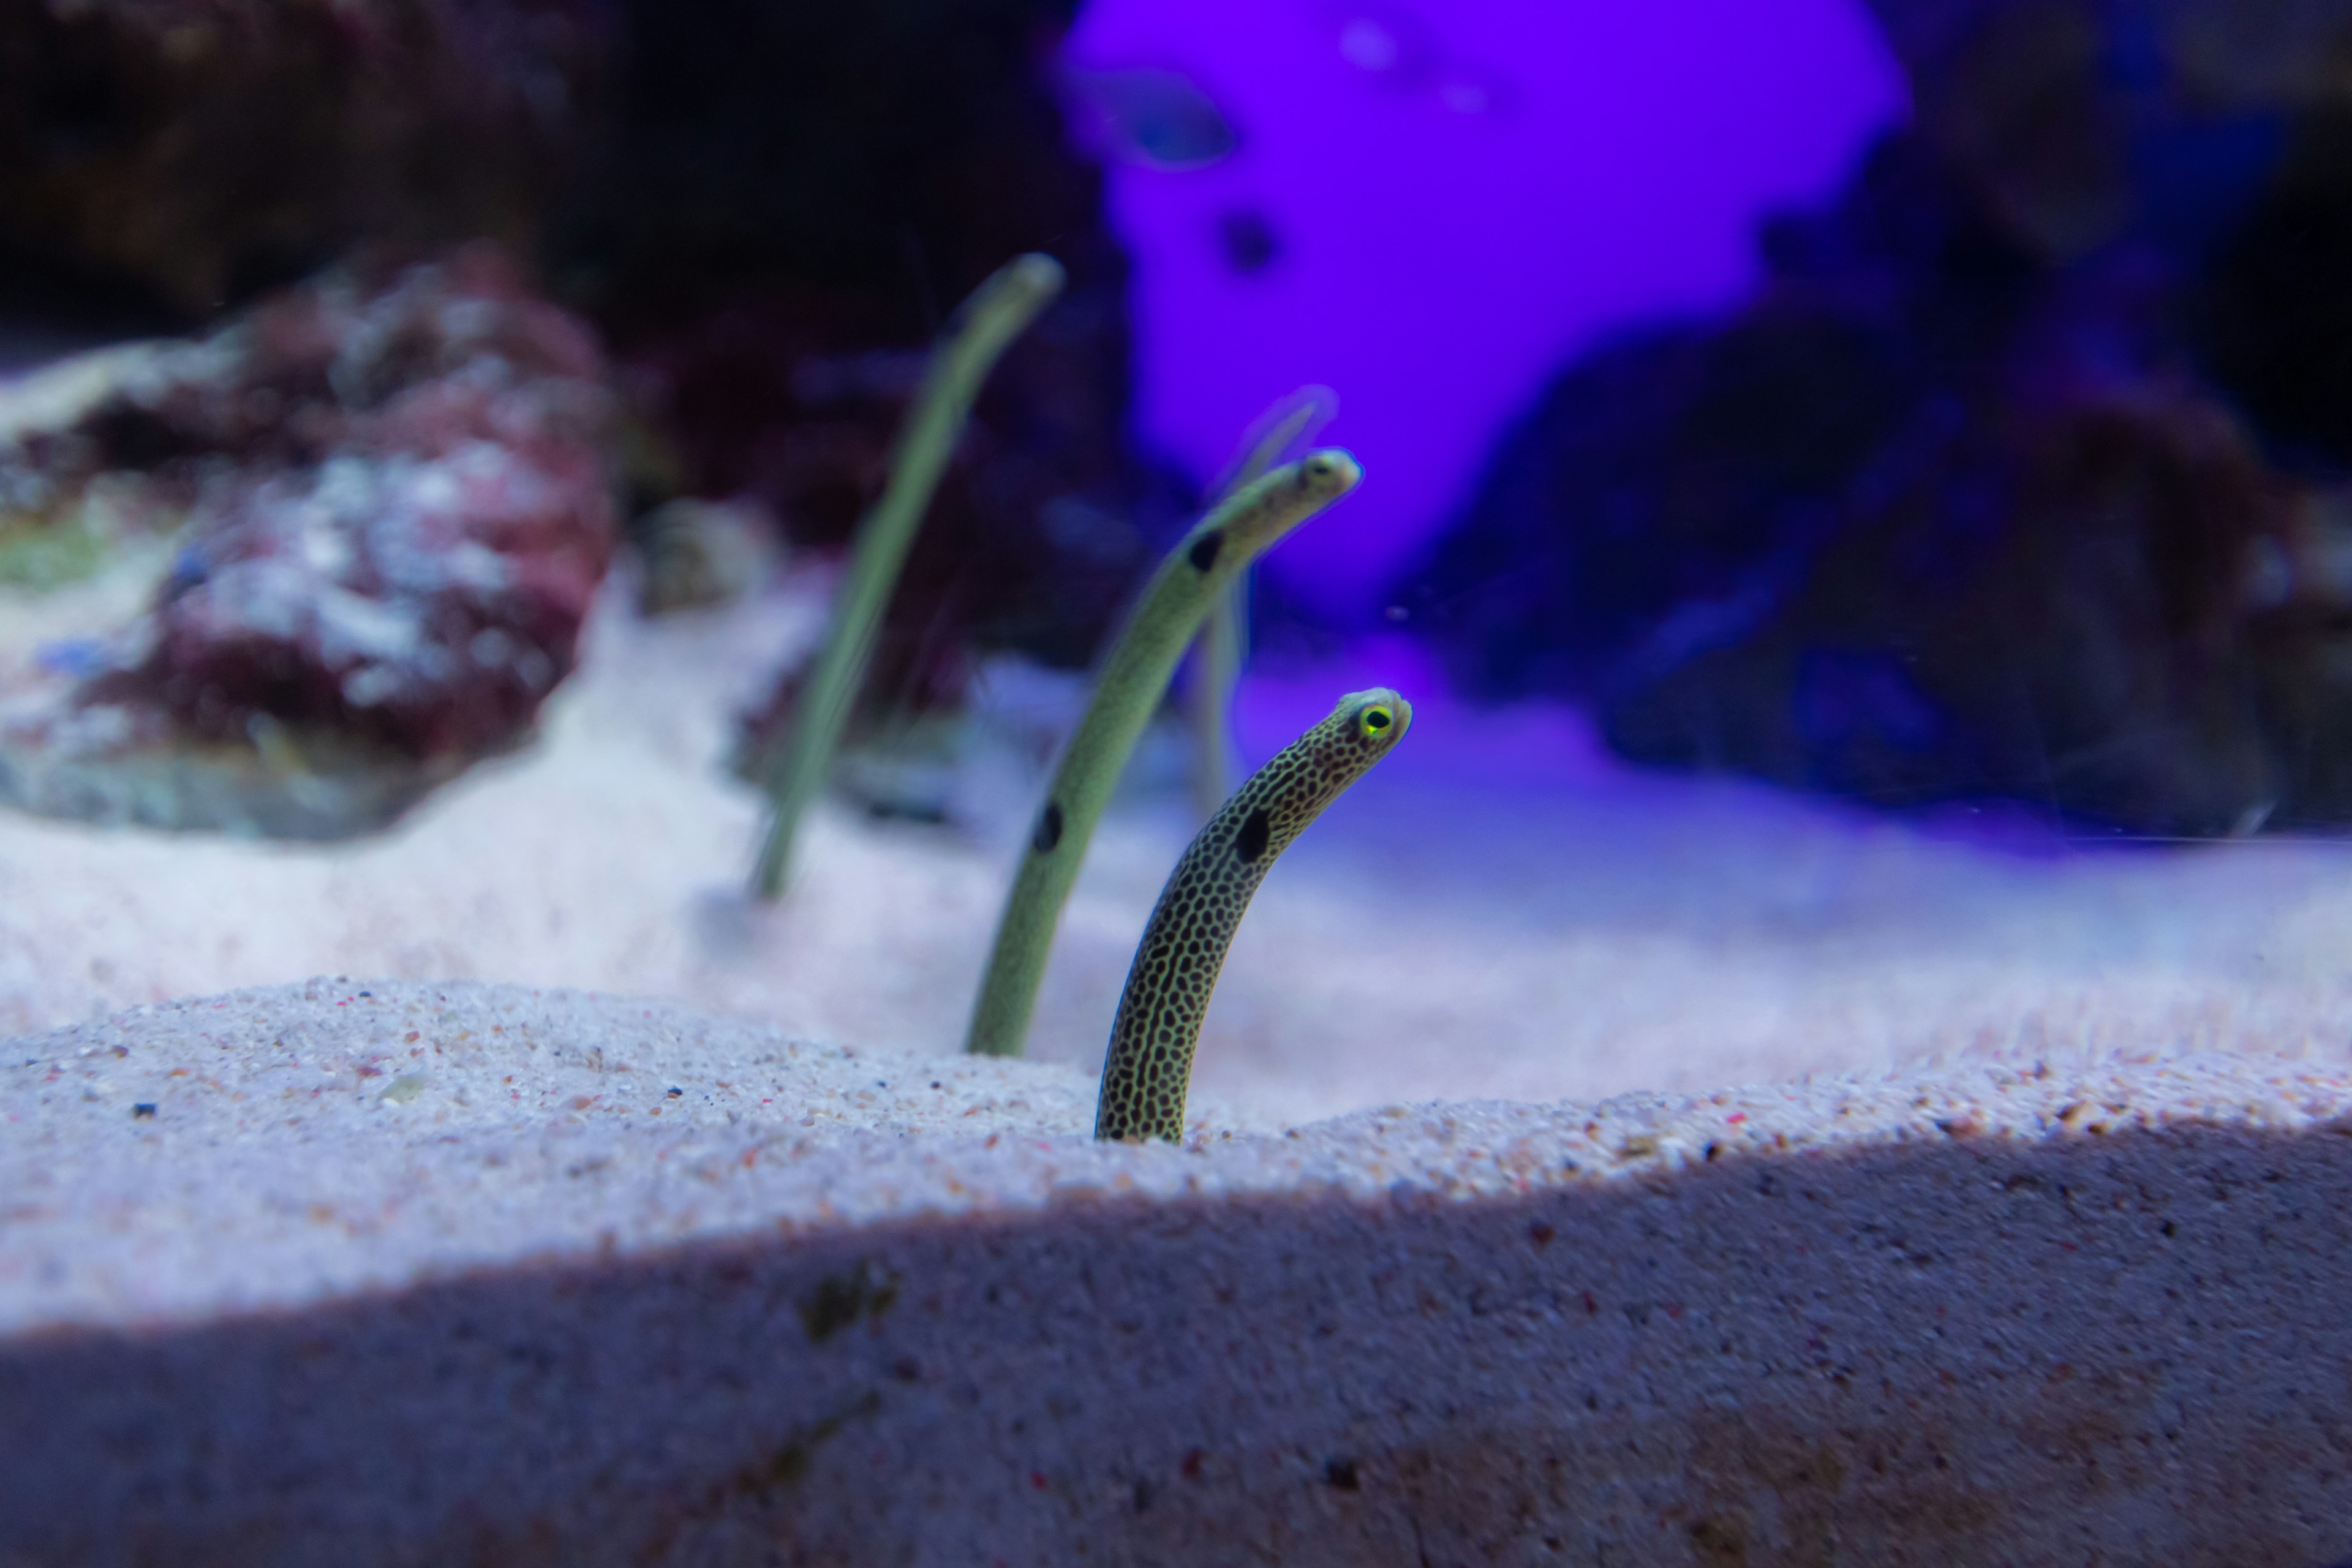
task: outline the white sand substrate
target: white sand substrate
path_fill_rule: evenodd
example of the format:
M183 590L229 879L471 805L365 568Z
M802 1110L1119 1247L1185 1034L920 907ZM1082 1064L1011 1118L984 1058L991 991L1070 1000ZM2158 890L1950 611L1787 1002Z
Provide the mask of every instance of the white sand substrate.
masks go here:
M2069 1068L1967 1065L1904 1078L1538 1106L1490 1101L1379 1109L1288 1131L1206 1132L1186 1149L1093 1143L1087 1077L1061 1067L818 1046L642 1002L499 986L294 986L166 1005L10 1044L0 1083L0 1562L30 1565L1024 1563L2151 1564L2178 1568L2319 1568L2352 1552L2352 1075L2237 1052Z
M2275 841L2074 853L2047 834L1954 835L1728 782L1643 776L1598 759L1570 717L1537 711L1481 714L1436 698L1419 656L1400 644L1307 676L1253 680L1243 706L1244 751L1261 759L1350 689L1386 680L1423 699L1413 733L1286 856L1254 904L1219 988L1201 1051L1196 1089L1262 1119L1299 1119L1433 1097L1591 1098L1631 1089L1693 1089L1969 1059L2091 1059L2110 1050L2253 1049L2341 1058L2352 1037L2352 853L2342 843ZM620 583L594 621L583 670L553 700L537 748L478 770L380 840L332 849L116 831L0 815L0 1035L33 1031L141 1004L320 975L488 980L667 998L815 1039L952 1054L1055 730L1070 717L1074 684L997 671L947 827L874 819L835 802L816 814L787 900L771 910L741 897L758 819L751 794L719 768L730 715L809 645L818 613L814 576L737 610L643 622ZM1041 998L1031 1055L1095 1072L1137 932L1192 826L1165 736L1095 844ZM86 632L119 610L68 596L0 604L0 683L47 639Z
M383 840L331 851L1 820L0 1236L0 1564L1197 1563L2145 1564L2310 1568L2352 1559L2352 855L2322 841L2081 851L2040 830L1927 829L1725 783L1643 778L1599 759L1570 717L1423 703L1407 742L1287 855L1249 913L1204 1035L1188 1148L1103 1148L1086 1137L1103 1037L1141 920L1191 829L1164 737L1098 839L1065 928L1025 1063L957 1056L965 1007L1070 684L1000 668L940 827L823 808L781 907L745 902L754 804L717 768L730 714L808 643L816 604L805 586L733 611L642 623L618 584L536 751L479 770ZM1244 750L1262 757L1354 686L1433 687L1401 644L1247 691ZM0 682L46 639L89 630L92 598L0 605Z

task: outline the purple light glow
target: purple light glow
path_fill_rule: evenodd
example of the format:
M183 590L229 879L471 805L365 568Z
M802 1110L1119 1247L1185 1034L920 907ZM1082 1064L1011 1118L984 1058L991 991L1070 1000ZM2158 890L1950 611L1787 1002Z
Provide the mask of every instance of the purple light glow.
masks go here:
M1378 612L1380 587L1462 500L1496 437L1570 353L1609 328L1643 318L1719 310L1737 300L1756 277L1754 224L1768 210L1824 199L1846 174L1867 137L1905 110L1901 77L1858 0L1429 0L1416 5L1318 0L1091 0L1064 52L1076 67L1172 68L1200 85L1239 130L1240 149L1214 167L1180 173L1113 163L1108 191L1112 219L1136 256L1139 431L1203 479L1218 471L1244 427L1275 398L1314 381L1337 389L1340 416L1324 439L1353 448L1368 481L1332 518L1305 529L1267 561L1286 588L1324 615L1358 621Z

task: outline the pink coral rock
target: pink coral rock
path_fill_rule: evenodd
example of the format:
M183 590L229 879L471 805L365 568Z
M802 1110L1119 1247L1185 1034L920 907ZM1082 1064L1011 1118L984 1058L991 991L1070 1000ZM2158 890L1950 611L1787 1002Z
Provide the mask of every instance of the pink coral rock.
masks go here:
M0 795L36 810L181 827L238 827L292 837L335 837L377 826L440 781L527 736L541 701L572 667L581 626L609 560L614 525L604 452L609 407L600 352L588 328L530 295L497 252L478 247L378 277L339 271L272 299L212 337L122 357L100 390L44 426L0 432L0 470L18 468L58 527L176 527L177 554L141 617L0 720Z

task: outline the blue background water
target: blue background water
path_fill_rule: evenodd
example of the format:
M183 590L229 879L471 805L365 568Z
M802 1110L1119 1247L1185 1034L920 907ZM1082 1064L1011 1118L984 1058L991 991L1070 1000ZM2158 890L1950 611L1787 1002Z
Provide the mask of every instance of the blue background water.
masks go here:
M1337 619L1371 618L1393 573L1462 501L1499 433L1567 357L1615 327L1733 305L1758 277L1757 221L1769 210L1825 201L1849 175L1866 140L1906 112L1905 82L1859 0L1456 0L1412 5L1324 0L1092 0L1065 46L1065 60L1083 68L1169 68L1194 80L1235 125L1237 150L1211 167L1177 173L1114 159L1108 169L1111 218L1136 258L1137 418L1143 435L1205 479L1224 465L1238 434L1274 399L1307 382L1337 388L1340 414L1325 438L1359 451L1370 477L1343 517L1287 542L1265 570L1309 609ZM1235 268L1223 233L1235 215L1255 215L1274 240L1275 255L1254 272Z

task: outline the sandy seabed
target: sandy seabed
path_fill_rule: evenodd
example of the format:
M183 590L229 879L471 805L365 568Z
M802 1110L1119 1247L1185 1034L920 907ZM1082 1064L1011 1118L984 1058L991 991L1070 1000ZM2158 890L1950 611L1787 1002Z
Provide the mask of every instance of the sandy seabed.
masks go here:
M2011 1061L2236 1048L2340 1058L2352 1037L2352 845L2294 839L2074 852L2047 834L1938 831L1735 783L1645 775L1600 758L1571 714L1527 710L1493 713L1431 699L1426 660L1401 642L1322 673L1252 680L1240 716L1244 754L1262 759L1347 689L1384 681L1423 695L1413 734L1290 852L1256 900L1225 971L1202 1042L1195 1089L1253 1121L1288 1121L1433 1098L1594 1099L1633 1088L1682 1090L1988 1058ZM818 812L784 903L755 908L740 893L758 822L753 795L721 767L731 715L811 643L824 581L813 575L736 609L647 622L630 613L621 582L593 620L582 669L551 703L535 749L479 769L378 840L335 849L242 843L0 816L0 1035L34 1032L141 1004L314 976L487 980L664 998L821 1040L954 1052L1004 884L1075 683L999 671L947 826L875 819L840 802ZM1047 977L1031 1053L1095 1071L1135 938L1193 824L1165 736L1097 839ZM0 607L0 678L111 609L107 584Z
M2345 1260L2352 1256L2350 852L2315 841L2079 852L2042 830L1928 829L1729 784L1638 775L1598 756L1570 715L1449 705L1405 644L1245 692L1243 750L1262 758L1349 689L1385 680L1423 698L1413 733L1284 858L1245 921L1202 1037L1191 1148L1122 1148L1087 1138L1099 1052L1137 931L1192 827L1176 737L1157 737L1094 847L1047 980L1028 1063L952 1059L1003 888L1076 682L996 671L937 826L824 808L782 906L746 902L756 803L721 767L730 713L809 644L820 606L814 581L736 611L648 625L611 599L536 751L480 769L380 841L329 851L0 818L0 1034L27 1033L0 1062L0 1559L35 1563L1824 1563L2346 1566L2352 1542ZM95 605L0 605L0 680Z

